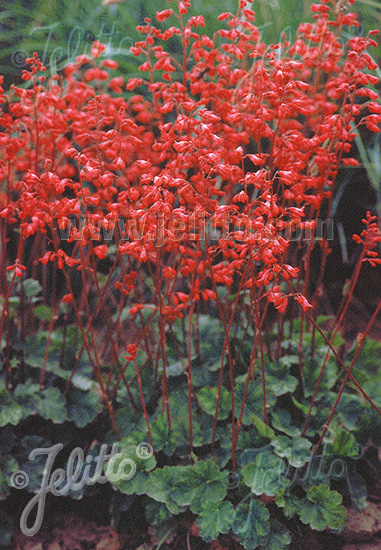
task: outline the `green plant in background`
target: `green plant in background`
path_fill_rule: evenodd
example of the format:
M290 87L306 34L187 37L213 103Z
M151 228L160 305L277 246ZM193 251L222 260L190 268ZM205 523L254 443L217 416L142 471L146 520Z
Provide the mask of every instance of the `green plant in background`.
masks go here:
M76 361L76 356L81 346L81 339L72 325L52 332L41 330L36 337L32 337L24 340L19 333L16 338L17 344L10 349L7 345L6 338L2 340L2 361L7 363L13 386L11 393L5 389L4 380L0 379L0 503L4 503L11 493L16 491L12 476L17 470L21 470L27 474L28 480L25 489L31 496L40 489L46 460L42 455L33 461L29 460L30 451L39 447L48 447L60 441L68 450L80 442L81 448L90 450L91 444L95 445L90 427L98 425L102 414L97 383L92 380L92 368L84 354L80 361ZM49 309L38 304L41 287L37 281L30 279L26 283L26 295L32 304L36 304L34 309L36 322L47 324L52 315ZM7 547L16 526L12 516L0 507L0 548ZM11 302L11 316L16 315L22 299L15 295ZM81 499L84 493L71 491L70 498ZM73 364L77 364L76 370L73 374ZM64 315L64 307L59 314ZM44 389L40 388L44 379ZM34 316L30 313L30 320Z
M359 133L356 138L356 143L361 161L367 173L368 178L376 192L377 200L378 216L381 217L381 164L380 153L381 147L380 136L368 135L365 140ZM374 28L379 29L381 25L381 8L380 3L373 0L357 0L354 9L359 16L359 20L362 26L362 33L365 34ZM378 47L373 51L372 55L379 65L381 58L381 45L379 37L378 39ZM381 76L381 72L378 66L376 70L379 79Z
M288 548L292 538L306 535L308 529L339 531L346 523L344 503L360 511L366 504L366 483L361 474L370 451L381 443L379 417L355 385L349 384L340 402L337 418L332 422L320 449L316 449L317 438L328 416L341 383L343 370L334 354L330 356L308 424L306 423L310 401L317 379L317 366L324 358L328 349L324 338L317 334L311 356L311 335L306 334L303 346L305 397L298 395L299 327L295 321L291 340L283 344L283 355L279 360L265 352L269 423L265 423L261 375L250 383L237 444L237 467L233 474L231 462L231 418L228 375L224 375L217 422L215 417L220 358L224 337L216 328L216 319L206 315L200 317L199 360L194 362L193 455L189 457L189 444L187 400L187 377L177 361L168 360L168 385L172 422L170 428L159 404L149 412L149 425L155 453L150 459L137 457L136 448L149 439L145 418L135 415L131 407L125 407L126 390L120 387L115 397L115 418L122 438L119 444L119 456L112 468L114 474L124 459L134 460L137 473L130 479L111 479L111 483L118 492L111 503L113 523L120 529L141 525L142 517L133 518L133 508L143 509L152 539L152 549L160 542L174 541L181 546L184 536L200 536L206 543L229 534L231 547L239 549L238 542L246 549L261 548L280 550ZM1 386L0 440L1 456L0 494L3 501L15 490L11 476L18 468L28 473L29 483L25 490L32 496L41 486L45 457L32 461L27 459L31 450L62 442L69 451L79 444L84 451L95 456L103 443L110 449L115 440L115 433L99 401L99 388L92 380L90 363L83 357L73 376L72 362L82 343L71 326L65 335L59 330L43 333L25 343L22 366L13 360L12 370L19 379L10 393ZM379 405L380 375L375 367L381 350L380 342L368 340L359 354L353 374L370 397ZM179 320L173 326L172 343L168 350L169 356L186 351L187 343ZM78 500L96 494L107 500L103 486L99 484L72 491L68 496ZM236 374L235 383L238 422L247 376ZM46 341L49 337L51 341L45 376L45 389L38 392ZM2 512L0 530L4 540L9 540L13 530L11 518ZM248 350L243 349L236 362L237 373L246 371ZM345 363L347 369L355 354L355 347L348 352ZM133 383L134 369L126 369L128 383ZM276 342L278 335L275 331L262 336ZM336 336L335 348L339 350L344 341ZM331 319L321 318L318 323L329 323ZM216 337L211 347L210 337L213 333ZM250 328L247 339L255 337ZM85 464L77 478L82 479ZM292 330L286 322L285 331Z
M360 22L363 26L364 33L366 33L370 30L374 28L379 28L381 23L381 7L378 1L372 0L358 0L353 8L356 13L358 13ZM376 56L380 59L380 45L377 50Z
M40 1L27 3L19 1L7 0L1 4L4 11L0 14L1 42L0 71L5 75L8 86L14 79L19 80L23 69L27 66L24 60L36 51L53 75L70 62L74 62L78 55L89 54L91 44L97 39L109 45L113 56L118 59L124 72L130 72L135 66L131 66L131 56L129 49L137 37L136 25L140 22L142 3L134 3L129 9L129 14L121 24L113 9L103 6L100 0L73 2L69 0Z
M125 0L117 4L103 5L101 0L80 0L76 3L72 0L4 0L1 5L0 18L0 74L4 75L7 88L14 81L20 81L22 70L26 68L25 59L29 57L36 51L44 64L48 67L52 74L63 69L69 62L73 62L78 55L89 54L91 45L96 39L107 45L107 56L118 61L120 74L132 76L137 70L137 62L130 52L130 48L140 36L136 29L137 25L143 24L146 17L154 18L157 11L167 8L167 0L157 0L151 3L145 0L129 1ZM212 0L208 2L198 0L192 4L191 13L195 14L204 12L206 21L205 34L212 34L218 29L217 15L219 10L233 10L235 5L235 0ZM176 49L176 40L172 45Z
M294 40L297 29L302 21L308 21L312 20L310 8L313 0L291 0L287 2L283 0L270 0L267 2L262 2L259 0L252 0L252 8L255 12L256 16L256 23L262 31L263 39L268 43L272 43L276 44L282 41L282 34L285 34L290 41Z
M120 68L120 73L132 75L137 69L136 61L131 55L130 48L139 37L136 26L144 23L145 16L154 19L156 12L166 8L167 0L158 0L154 3L143 0L132 2L124 0L116 4L103 5L101 0L81 0L77 2L70 0L3 0L0 12L0 74L5 75L5 81L8 86L15 80L19 80L23 69L26 67L25 58L31 56L35 50L54 75L56 70L60 70L78 55L89 53L91 44L96 38L108 46L107 55L118 61ZM301 22L312 20L310 10L312 0L272 0L268 2L253 0L251 5L256 14L256 23L266 43L280 43L283 34L292 41ZM193 0L190 11L191 14L203 13L206 21L205 34L210 35L218 29L216 14L220 11L234 11L236 0ZM361 30L364 34L377 26L381 19L381 10L377 2L370 0L359 0L353 9L359 14L363 26ZM380 48L373 54L380 60ZM176 49L176 41L172 45Z
M368 178L376 193L378 213L379 219L381 216L381 139L379 134L375 137L368 137L368 140L364 141L359 133L356 137L356 144L358 149L361 162L366 171Z
M237 443L237 470L231 471L230 435L232 424L229 399L229 376L224 374L218 414L216 418L216 403L219 374L216 364L220 361L224 335L217 336L211 348L209 334L215 334L215 320L207 316L200 318L200 361L193 364L195 399L193 410L194 452L190 460L188 455L187 410L187 378L177 362L169 361L168 372L169 398L173 421L170 428L160 406L150 414L149 420L156 464L137 464L137 477L112 483L125 496L125 513L138 502L130 497L137 497L144 508L154 541L164 536L164 540L172 540L176 532L178 544L187 525L189 534L192 524L196 526L201 537L208 543L222 534L231 533L231 546L237 540L247 549L259 547L277 550L288 548L292 537L298 537L309 528L319 531L327 529L340 530L346 523L346 513L341 501L360 510L366 505L366 482L358 472L358 466L364 459L364 450L379 445L380 422L377 414L355 385L349 385L339 406L337 419L331 424L319 451L315 445L337 394L343 372L334 355L329 358L311 416L307 422L310 398L314 391L318 373L317 365L324 359L328 349L323 336L316 335L311 355L311 335L306 335L303 350L305 392L302 399L298 391L298 322L290 342L284 342L284 354L279 360L265 353L269 424L265 423L261 376L250 384ZM358 357L356 371L368 393L376 402L380 376L375 374L374 362L381 349L381 343L369 340ZM120 461L133 456L137 444L148 440L147 425L143 419L132 429L126 410L122 416L116 414L122 436ZM247 377L239 374L235 377L236 415L238 421ZM187 350L180 321L173 325L173 351ZM237 355L236 370L246 370L248 350L242 349L241 355ZM112 511L116 522L122 522L120 510L116 506ZM349 351L345 364L347 369L355 353L354 349ZM334 347L340 349L344 341L337 336ZM276 331L266 336L276 343ZM114 436L111 432L105 441L111 444ZM330 319L319 319L319 323L328 323ZM255 337L249 329L248 340ZM291 328L286 322L285 332ZM268 502L273 512L270 517Z

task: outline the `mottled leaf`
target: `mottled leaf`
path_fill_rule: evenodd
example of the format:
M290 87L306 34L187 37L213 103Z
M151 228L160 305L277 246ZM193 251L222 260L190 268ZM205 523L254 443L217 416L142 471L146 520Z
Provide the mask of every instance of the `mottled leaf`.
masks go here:
M231 527L235 517L235 511L233 505L229 502L225 501L216 503L208 501L204 504L200 513L196 521L196 523L199 528L201 537L207 542L210 542L214 540L222 533L227 533Z
M270 528L269 519L269 513L265 505L255 498L251 498L249 502L245 502L239 505L236 511L236 516L233 525L233 530L234 534L238 535L241 543L242 543L246 550L254 550L261 542L262 538L268 536Z
M338 492L330 490L329 485L312 486L307 491L307 498L300 502L298 508L298 514L302 522L309 525L315 530L322 531L328 528L336 530L342 529L345 525L347 521L347 514L345 508L342 504L342 497Z
M259 495L264 495L273 496L282 488L286 486L288 482L284 475L285 465L282 459L267 451L258 454L253 462L244 466L241 473L245 484L249 487L254 494Z

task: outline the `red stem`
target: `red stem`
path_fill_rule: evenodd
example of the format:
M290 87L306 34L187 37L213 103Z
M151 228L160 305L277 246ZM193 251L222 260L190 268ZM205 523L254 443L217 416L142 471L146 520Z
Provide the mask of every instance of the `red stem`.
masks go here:
M359 341L357 349L342 383L331 412L325 424L321 435L318 442L313 451L312 456L314 456L322 442L337 409L339 402L344 390L347 381L350 376L351 372L353 368L358 355L369 331L379 312L381 308L381 301L380 301L371 319L368 324L367 328L362 336Z

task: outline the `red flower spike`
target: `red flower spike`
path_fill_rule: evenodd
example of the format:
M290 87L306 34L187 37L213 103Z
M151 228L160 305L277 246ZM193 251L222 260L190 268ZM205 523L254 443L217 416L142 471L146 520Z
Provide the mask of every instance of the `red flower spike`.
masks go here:
M312 306L308 301L303 295L297 295L296 297L297 301L302 308L302 309L305 313L308 309L312 307Z
M373 132L380 132L381 109L376 91L377 77L367 74L377 66L366 50L373 45L372 32L366 37L352 36L345 45L338 36L342 24L358 24L353 13L334 13L334 3L327 0L313 6L315 22L301 24L294 42L282 36L282 47L264 45L253 22L255 16L246 0L240 1L237 14L223 13L218 17L222 27L215 37L201 36L196 31L205 24L203 16L184 17L191 3L179 1L179 11L168 9L156 14L163 28L172 13L174 25L158 30L148 18L138 29L143 35L130 51L136 56L142 56L140 69L148 78L133 78L125 85L122 78L109 76L117 62L103 58L107 48L96 41L89 56L82 55L47 85L39 75L44 69L36 54L28 59L23 78L30 80L27 89L14 87L10 96L0 87L0 103L6 104L0 115L0 175L9 187L0 194L0 216L9 229L18 228L23 239L36 239L28 267L23 266L25 248L17 261L16 247L7 247L7 270L19 276L31 277L48 267L63 270L70 278L75 268L90 282L95 268L104 257L116 259L110 279L113 299L120 300L120 315L110 315L111 333L120 336L126 306L133 316L145 307L159 313L165 322L172 323L193 309L197 301L217 300L216 288L231 287L230 296L240 288L261 304L266 298L282 315L287 309L289 296L283 293L284 284L306 276L295 258L305 257L320 214L328 208L339 165L357 165L350 152L356 135L351 123L363 125ZM363 261L377 266L380 235L374 216L366 215L363 232L353 238L362 247ZM186 66L182 69L183 55L170 55L165 41L178 35L186 53ZM303 295L294 295L304 312L312 306ZM140 315L133 334L145 331L145 315ZM222 307L231 313L233 305L218 292ZM319 243L324 257L329 253L328 241L321 239ZM136 348L126 347L127 360L136 359ZM147 287L152 290L152 305L147 305ZM122 95L124 85L128 92L144 87L144 91ZM293 234L302 234L301 242L293 243ZM252 307L238 313L252 315ZM70 302L70 292L61 300Z
M102 44L98 41L95 41L92 46L91 49L91 53L92 57L97 58L99 58L102 53L106 50L106 45Z
M171 9L167 9L160 12L156 12L156 18L159 22L163 22L169 17L170 17L173 12L173 10Z

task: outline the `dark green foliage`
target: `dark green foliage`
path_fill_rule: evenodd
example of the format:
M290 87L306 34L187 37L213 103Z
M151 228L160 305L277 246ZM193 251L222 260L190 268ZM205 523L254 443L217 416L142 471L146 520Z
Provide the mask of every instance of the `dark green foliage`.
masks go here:
M318 453L313 457L315 439L330 412L334 398L333 390L340 381L340 370L332 358L327 364L327 374L317 395L306 434L301 436L308 411L315 373L312 360L306 363L304 397L298 392L299 384L295 369L297 357L285 354L277 363L265 356L266 395L271 421L266 425L263 412L263 382L260 369L250 382L237 445L237 471L235 477L231 471L231 397L227 372L223 374L218 418L213 437L220 367L206 368L215 362L208 335L215 321L203 316L200 349L207 362L192 361L193 376L202 378L202 372L209 372L209 384L198 388L192 403L193 452L190 456L188 392L185 363L169 371L169 400L171 427L159 401L149 416L150 436L144 419L126 404L124 391L115 402L115 418L123 438L109 480L118 493L130 499L140 498L149 523L157 526L158 533L175 532L190 512L194 517L201 536L207 543L230 531L248 550L258 547L271 549L288 547L292 538L286 526L275 520L261 498L265 496L273 499L286 518L295 518L316 530L340 530L345 524L346 516L341 496L328 485L339 476L346 497L358 511L365 506L367 486L355 467L363 451L362 445L376 440L376 431L368 418L374 418L372 408L352 386L348 386L339 404L337 418ZM11 475L20 468L30 476L27 491L35 491L40 487L46 456L30 462L29 453L35 448L52 446L52 439L25 433L19 446L15 432L31 419L48 424L54 441L60 441L60 426L89 429L102 415L102 405L90 362L85 353L77 362L76 354L82 340L69 326L64 337L61 329L40 333L29 340L25 348L24 378L7 390L3 381L1 388L0 439L1 455L0 493L5 500L12 490ZM378 343L369 341L360 355L357 368L369 394L376 398L378 381L374 369L374 358L380 348ZM235 397L236 419L239 418L247 374L235 376ZM130 479L114 479L119 467L125 458L135 463L136 471ZM116 438L102 419L102 434L92 452L95 457L102 440L110 445ZM155 454L148 459L137 455L138 445L151 437ZM48 337L50 342L44 385L41 389L39 383ZM129 505L126 501L118 513L114 506L115 523L122 522ZM5 514L2 519L4 538L12 531L9 520ZM71 498L84 498L87 490L85 486L81 491L70 491ZM327 347L321 341L314 357L324 357ZM69 369L75 359L78 366L74 374ZM181 331L173 331L182 346ZM66 444L70 445L70 431L66 429ZM214 459L210 454L214 437ZM303 352L308 356L308 344Z

